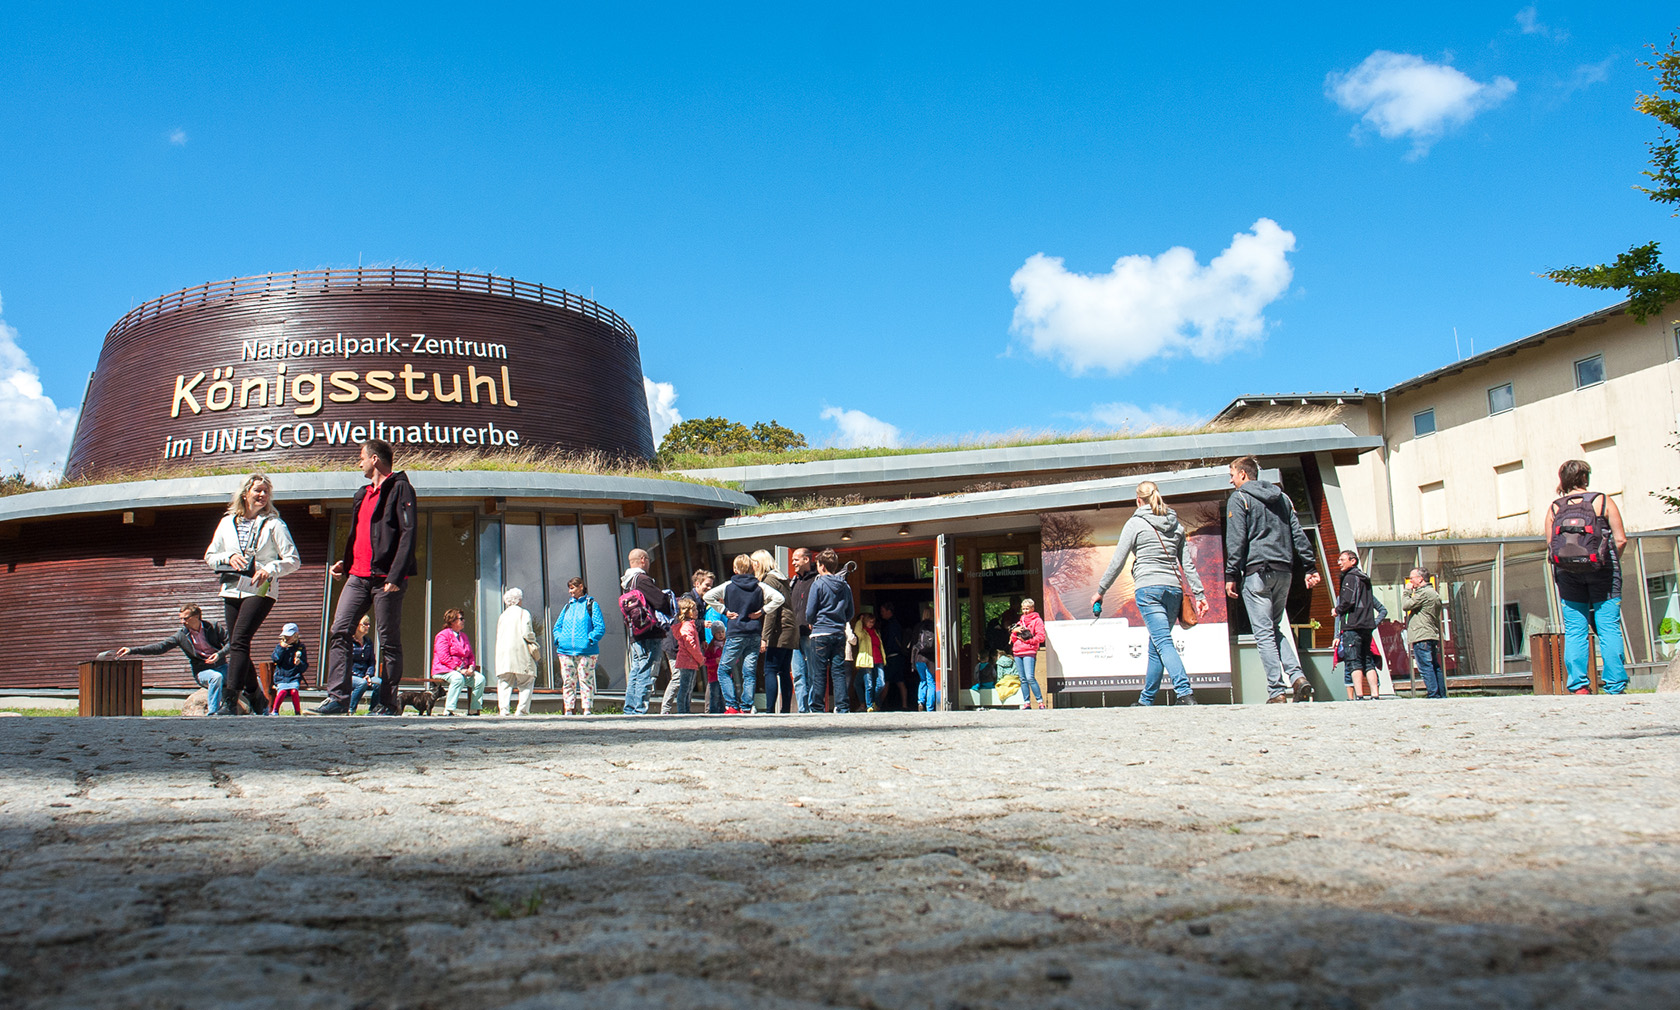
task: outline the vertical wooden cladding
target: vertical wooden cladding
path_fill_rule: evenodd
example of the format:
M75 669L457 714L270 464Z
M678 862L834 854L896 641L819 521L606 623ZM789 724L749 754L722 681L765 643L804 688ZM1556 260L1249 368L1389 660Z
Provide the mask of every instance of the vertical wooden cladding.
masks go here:
M651 459L653 451L636 336L616 314L573 295L478 275L443 275L433 271L425 287L405 283L381 287L372 271L367 283L286 287L225 284L226 290L188 289L136 308L107 334L67 465L71 475L144 469L168 462L205 463L203 432L307 422L314 426L315 440L307 446L217 453L211 458L260 469L265 461L354 454L322 438L326 424L444 426L518 431L520 447ZM209 410L204 395L217 368L234 367L236 388L246 379L274 379L283 362L288 383L300 374L321 374L323 405L317 413L297 415L289 392L286 405L251 406ZM427 374L414 387L432 393L437 372L447 393L457 377L466 396L462 403L408 400L399 377L394 401L367 400L368 382L355 380L364 395L348 404L329 400L331 372L401 371L406 363ZM403 352L341 353L242 361L244 343L344 340L395 340L406 346ZM414 352L412 335L505 348L505 356ZM494 379L499 401L472 403L467 366ZM178 375L188 380L205 373L195 392L199 414L184 406L171 418ZM191 438L192 457L165 461L166 441ZM470 449L457 432L455 444L428 442L412 448L430 451ZM517 407L501 402L504 365Z
M122 524L120 513L28 522L18 539L0 542L0 613L6 614L10 647L0 668L0 689L76 688L79 664L101 651L158 642L179 628L179 606L196 602L209 620L223 621L219 584L202 559L223 510L217 507L161 510L150 528ZM312 517L302 505L280 507L300 552L303 568L282 580L278 602L253 643L253 660L267 659L285 622L298 622L310 657L312 684L317 676L328 543L328 520ZM144 684L149 687L195 687L185 657L175 651L145 660Z

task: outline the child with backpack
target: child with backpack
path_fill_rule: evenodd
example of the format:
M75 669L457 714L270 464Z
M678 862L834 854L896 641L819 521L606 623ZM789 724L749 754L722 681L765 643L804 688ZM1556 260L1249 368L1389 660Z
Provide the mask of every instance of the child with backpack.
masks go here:
M1607 495L1587 491L1592 469L1585 460L1568 460L1559 469L1558 497L1547 514L1548 553L1563 611L1565 642L1564 654L1568 690L1574 694L1591 694L1588 635L1596 630L1603 665L1601 686L1606 694L1624 694L1627 685L1622 624L1620 555L1628 540L1618 506Z

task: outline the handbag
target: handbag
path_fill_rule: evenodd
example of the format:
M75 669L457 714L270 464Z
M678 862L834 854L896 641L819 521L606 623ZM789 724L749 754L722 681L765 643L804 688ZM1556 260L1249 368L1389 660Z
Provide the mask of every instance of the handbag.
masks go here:
M1199 620L1194 604L1192 591L1186 574L1176 555L1169 551L1158 529L1151 526L1165 554L1173 557L1179 577L1181 592L1181 610L1178 623L1187 628L1196 626Z
M224 587L237 583L238 579L255 576L257 545L260 541L261 535L266 520L265 516L258 519L253 537L253 546L244 566L238 567L225 563L219 563L213 566L212 571L219 576Z

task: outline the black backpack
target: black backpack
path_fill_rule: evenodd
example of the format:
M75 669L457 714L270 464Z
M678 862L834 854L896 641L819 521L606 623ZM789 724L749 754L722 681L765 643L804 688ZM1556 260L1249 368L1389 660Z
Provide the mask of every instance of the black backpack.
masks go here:
M1576 571L1591 571L1608 566L1611 561L1611 542L1608 518L1596 509L1596 502L1604 496L1597 493L1582 492L1563 496L1554 503L1555 512L1548 542L1548 551L1552 563L1561 569Z

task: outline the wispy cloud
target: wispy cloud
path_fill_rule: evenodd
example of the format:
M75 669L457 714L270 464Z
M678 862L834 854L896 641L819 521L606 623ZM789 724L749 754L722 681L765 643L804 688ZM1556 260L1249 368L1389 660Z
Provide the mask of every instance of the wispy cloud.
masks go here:
M825 407L820 414L821 418L835 422L836 432L830 439L831 444L843 448L872 448L876 447L895 448L903 445L902 432L894 425L858 410L835 407Z
M188 141L188 136L184 129L177 127L168 132L167 138L169 143L176 146L185 146Z
M1122 401L1094 404L1089 411L1076 415L1106 428L1134 431L1143 431L1162 428L1188 428L1200 426L1208 420L1205 414L1185 410L1179 407L1160 404L1143 405Z
M1036 253L1010 279L1017 301L1011 329L1036 356L1058 359L1073 375L1094 369L1117 374L1155 357L1171 358L1187 354L1210 361L1262 338L1266 321L1262 311L1288 289L1293 277L1287 254L1295 249L1295 236L1268 218L1260 218L1249 232L1235 235L1229 247L1204 267L1189 248L1175 247L1155 257L1140 255L1123 256L1107 274L1087 275L1067 271L1061 258Z
M644 375L644 387L654 444L656 448L671 428L680 423L683 419L675 404L678 395L672 383L655 382Z
M53 479L60 475L70 446L78 411L58 408L51 398L46 396L36 367L18 343L18 331L0 319L0 433L0 467L9 473L20 471L32 479Z
M1570 35L1565 31L1557 29L1540 21L1537 6L1532 5L1517 12L1514 19L1523 34L1534 35L1552 39L1559 42L1567 41Z
M1503 75L1483 84L1445 63L1432 63L1416 55L1377 50L1349 72L1333 72L1326 77L1326 94L1342 108L1361 115L1361 125L1354 128L1356 137L1363 128L1374 128L1383 139L1411 138L1413 145L1407 159L1422 158L1447 129L1462 125L1482 111L1498 105L1516 91L1516 83Z
M1570 78L1563 86L1565 96L1587 88L1595 84L1607 81L1618 58L1616 53L1597 63L1577 65Z

